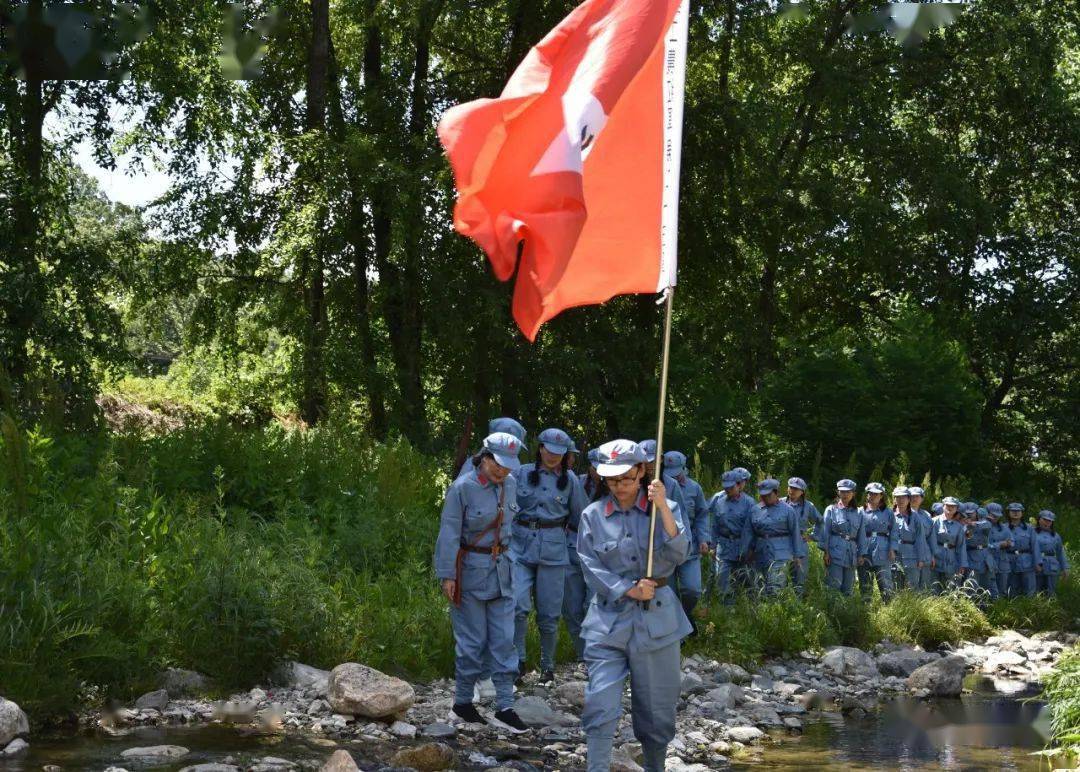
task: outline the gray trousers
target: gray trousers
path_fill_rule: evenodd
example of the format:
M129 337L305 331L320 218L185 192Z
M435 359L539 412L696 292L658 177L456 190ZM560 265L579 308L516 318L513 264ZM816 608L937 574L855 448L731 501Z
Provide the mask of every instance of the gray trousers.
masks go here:
M680 643L676 642L655 651L634 651L590 640L584 648L589 675L581 724L586 734L588 754L587 763L588 772L609 772L613 742L622 712L622 698L626 677L630 678L633 733L642 746L645 772L663 772L667 746L675 735L676 708L681 688Z

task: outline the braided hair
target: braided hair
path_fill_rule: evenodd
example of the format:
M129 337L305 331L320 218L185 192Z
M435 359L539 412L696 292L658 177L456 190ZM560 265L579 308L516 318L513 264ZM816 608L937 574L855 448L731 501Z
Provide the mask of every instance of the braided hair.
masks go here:
M558 490L564 490L569 483L569 453L562 455L560 466L561 472L556 484ZM543 466L542 455L538 447L533 469L528 473L528 481L531 486L535 487L539 485L540 475L540 471Z

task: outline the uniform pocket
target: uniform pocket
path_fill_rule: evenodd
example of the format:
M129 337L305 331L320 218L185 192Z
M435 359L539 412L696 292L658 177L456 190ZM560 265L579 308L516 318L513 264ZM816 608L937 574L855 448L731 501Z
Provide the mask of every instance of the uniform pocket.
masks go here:
M600 543L596 548L596 553L602 564L609 569L616 570L621 564L618 539Z
M540 560L545 563L565 563L568 559L566 533L561 529L545 529L541 538L540 553Z
M645 623L651 637L656 639L660 639L674 634L679 628L679 615L681 608L674 598L674 592L657 595L650 604L649 610L644 612Z

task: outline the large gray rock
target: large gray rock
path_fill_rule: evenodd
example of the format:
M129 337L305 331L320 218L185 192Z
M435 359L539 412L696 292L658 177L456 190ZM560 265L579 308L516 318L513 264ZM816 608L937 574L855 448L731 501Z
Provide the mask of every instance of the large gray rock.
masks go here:
M205 693L210 687L209 679L201 673L191 670L170 667L160 676L161 687L173 698L199 695Z
M829 649L822 658L821 663L823 670L838 676L847 676L876 677L881 676L874 660L868 653L856 648L843 646L837 646Z
M349 753L345 750L336 750L321 767L320 772L359 772L359 768Z
M912 649L900 649L880 656L877 660L877 667L882 675L906 678L919 667L940 658L937 653L919 651Z
M280 667L275 676L275 680L284 686L296 689L313 689L325 694L331 672L291 660Z
M714 688L705 694L704 699L709 702L715 703L725 709L731 709L742 702L744 698L744 693L742 688L732 683L727 683Z
M330 675L327 688L327 699L336 713L373 718L383 718L402 713L412 706L415 701L415 693L412 686L403 680L388 676L372 668L356 663L345 663L334 668Z
M6 746L19 735L25 735L29 733L29 723L26 715L16 703L0 697L0 746Z
M402 767L410 767L423 772L439 772L455 767L457 761L455 752L451 747L443 743L428 743L417 746L403 749L394 754L390 761L392 765Z
M149 746L129 748L121 752L121 756L126 759L173 759L180 758L188 754L189 750L181 746L169 745L160 745L156 746Z
M931 696L956 696L961 693L966 666L966 661L963 657L952 655L931 662L916 669L907 679L907 686L913 691L926 690Z
M169 701L169 693L164 689L162 689L144 694L137 699L135 703L135 708L139 710L151 709L163 712L167 706Z

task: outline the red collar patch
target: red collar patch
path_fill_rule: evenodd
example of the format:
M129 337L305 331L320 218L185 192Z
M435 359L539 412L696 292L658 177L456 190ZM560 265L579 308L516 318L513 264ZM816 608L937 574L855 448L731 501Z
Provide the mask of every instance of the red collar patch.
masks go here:
M605 505L604 512L606 517L610 516L614 513L615 509L614 500L609 497Z
M478 471L477 474L477 478L481 485L486 487L489 482L485 475L484 475Z
M640 495L636 504L637 507L643 511L647 510L648 500L647 494L643 491Z

